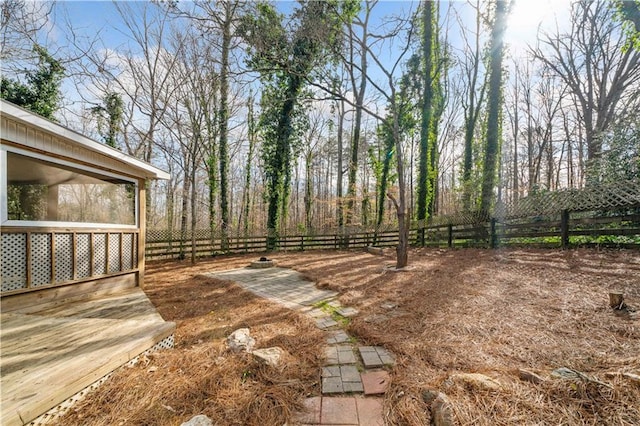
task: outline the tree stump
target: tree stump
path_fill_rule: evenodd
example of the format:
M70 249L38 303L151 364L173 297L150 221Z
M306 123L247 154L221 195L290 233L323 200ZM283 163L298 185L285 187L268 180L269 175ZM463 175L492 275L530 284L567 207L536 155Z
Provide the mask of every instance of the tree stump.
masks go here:
M609 294L609 301L610 307L617 310L621 310L625 308L626 306L624 302L624 294L620 291L610 291Z

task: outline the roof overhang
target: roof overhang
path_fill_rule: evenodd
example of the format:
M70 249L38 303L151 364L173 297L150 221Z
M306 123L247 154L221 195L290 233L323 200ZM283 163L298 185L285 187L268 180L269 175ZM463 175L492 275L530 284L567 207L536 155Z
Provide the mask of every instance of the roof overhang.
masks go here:
M32 112L0 99L0 116L1 120L0 135L1 139L20 145L37 149L51 154L65 156L72 159L78 159L78 155L88 158L97 165L107 169L145 179L170 179L169 173L147 163L108 146L100 143L68 128L44 118Z

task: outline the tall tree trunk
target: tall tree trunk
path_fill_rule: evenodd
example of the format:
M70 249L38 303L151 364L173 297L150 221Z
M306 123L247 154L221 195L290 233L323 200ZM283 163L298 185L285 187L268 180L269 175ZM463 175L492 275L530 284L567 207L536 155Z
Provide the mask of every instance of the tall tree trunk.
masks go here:
M350 72L353 90L356 96L355 115L351 146L351 154L349 168L347 195L347 216L346 220L349 225L353 222L355 200L356 196L356 179L358 167L361 126L364 100L367 83L367 57L368 23L370 10L369 5L366 5L365 19L361 26L362 28L362 37L359 42L360 54L360 62L359 67L360 77L359 86L356 82L356 79L353 67L351 67ZM351 53L353 58L353 45L354 37L351 37ZM349 31L353 31L352 26Z
M196 262L196 228L197 224L196 203L197 194L196 175L196 168L197 156L194 154L192 158L191 171L191 177L190 179L192 183L191 186L191 263L193 266Z
M312 225L312 208L313 192L312 169L312 163L313 157L310 151L305 158L305 176L306 174L305 182L304 201L305 219L304 224L305 222L306 233L310 232Z
M268 178L267 186L268 191L267 242L267 250L275 250L277 244L280 215L282 212L282 205L286 202L286 197L284 194L287 189L285 185L289 180L287 177L287 169L290 168L290 154L291 149L290 142L292 131L292 116L298 94L302 86L302 77L293 73L289 78L283 105L278 120L276 132L276 155L273 161L271 174Z
M428 0L423 2L422 9L423 7L422 22L424 27L422 44L422 49L424 68L422 72L423 89L421 130L420 131L420 142L417 199L417 220L420 221L419 240L419 244L423 246L425 242L424 238L425 234L424 228L426 225L428 204L432 195L432 189L429 185L429 171L433 150L429 143L433 141L430 135L432 128L433 102L433 81L432 83L434 65L433 60L434 55L433 48L433 2Z
M399 116L398 106L396 102L395 91L392 86L391 107L391 111L393 111L393 137L395 144L399 194L397 201L391 197L395 205L397 214L398 224L398 244L396 250L397 259L396 260L396 268L399 269L406 267L408 263L409 235L408 224L406 214L406 183L405 179L402 141L400 135Z
M501 88L502 84L502 63L504 47L504 33L506 29L507 9L507 2L502 0L496 0L496 15L491 37L491 47L490 70L488 93L488 112L483 175L481 199L481 211L487 213L492 208L496 176L496 169L499 158L500 144L501 116L500 112L502 104Z
M218 116L219 122L219 157L220 187L221 251L228 251L229 204L228 183L229 176L228 139L228 129L229 109L228 105L229 77L229 54L232 35L231 31L232 15L230 2L225 2L225 17L222 23L222 40L221 57L220 80L220 104Z
M181 211L180 242L180 246L179 259L182 260L186 258L185 249L185 244L187 237L188 213L188 198L190 191L190 181L189 172L185 170L184 176L182 192Z
M253 154L255 146L256 131L255 120L253 113L253 97L250 95L247 105L248 111L247 115L248 125L248 140L249 144L247 158L247 162L245 174L245 180L243 192L243 230L245 238L248 237L249 231L249 216L251 208L251 197L250 193L251 179L251 171L253 158Z
M464 211L469 212L472 207L472 195L474 186L472 181L473 163L473 143L477 124L480 114L481 106L483 102L487 79L485 78L478 92L477 85L481 62L480 39L481 21L480 4L478 0L476 3L475 49L472 53L473 57L469 74L469 85L467 93L467 104L464 110L465 114L464 135L463 179L462 177L463 191L462 199Z
M337 137L337 172L336 185L337 207L337 220L339 229L342 230L344 223L343 192L343 132L345 109L344 100L340 98L338 105L338 114Z

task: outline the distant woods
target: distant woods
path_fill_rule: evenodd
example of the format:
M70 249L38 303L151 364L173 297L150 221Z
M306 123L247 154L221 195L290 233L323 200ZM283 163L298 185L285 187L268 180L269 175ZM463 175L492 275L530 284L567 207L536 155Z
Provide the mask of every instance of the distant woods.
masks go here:
M296 3L220 1L114 3L114 11L120 18L117 31L126 39L116 47L107 46L108 30L87 34L80 23L55 22L66 43L46 45L47 20L58 18L49 7L30 14L28 1L3 2L2 43L13 52L2 57L2 97L69 125L114 147L169 171L172 180L150 184L148 227L174 230L209 229L223 239L231 235L270 235L274 243L282 233L311 233L328 228L391 226L406 230L411 224L425 225L433 215L492 210L493 206L549 191L614 181L640 179L640 52L638 44L638 2L583 1L571 3L568 22L550 31L541 30L525 50L514 51L514 41L505 37L512 1L480 0L453 2L303 1Z

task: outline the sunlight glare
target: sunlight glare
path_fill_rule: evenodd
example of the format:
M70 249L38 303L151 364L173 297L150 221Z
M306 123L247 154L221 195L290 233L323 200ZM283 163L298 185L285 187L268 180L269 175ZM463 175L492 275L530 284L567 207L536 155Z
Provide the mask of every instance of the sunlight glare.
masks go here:
M543 30L549 30L555 28L556 20L560 26L570 9L570 0L513 0L514 2L509 13L507 29L505 36L511 52L516 54L527 49L527 45L535 46L539 27Z

